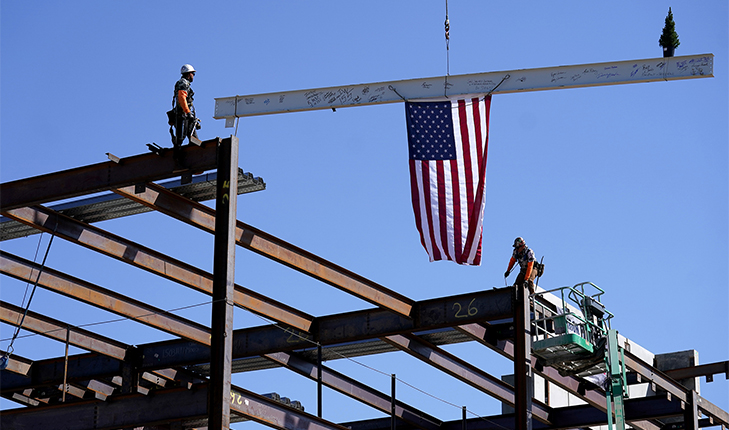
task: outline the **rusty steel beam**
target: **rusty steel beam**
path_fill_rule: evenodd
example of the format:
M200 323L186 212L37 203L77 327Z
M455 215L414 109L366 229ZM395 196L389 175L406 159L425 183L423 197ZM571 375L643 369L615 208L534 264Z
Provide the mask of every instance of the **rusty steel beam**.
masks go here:
M50 268L44 267L38 279L38 285L42 287L77 300L129 318L168 333L205 345L209 345L210 339L209 329L199 324L171 314L159 309L112 291L60 272ZM39 264L15 256L4 251L0 251L0 273L4 274L22 281L30 279L36 279L41 268Z
M722 362L719 362L693 366L677 369L665 370L664 373L676 381L686 379L704 376L707 378L707 382L711 382L713 379L713 375L723 373L726 379L729 379L729 361Z
M381 338L385 341L418 359L505 403L513 407L516 401L514 387L500 380L453 355L413 335L394 335ZM550 408L538 401L533 399L531 412L535 418L544 423L550 423Z
M641 377L643 382L649 382L658 386L665 390L669 396L678 400L688 407L693 407L694 398L690 390L677 382L663 372L645 363L627 350L624 350L624 362L627 368L638 373ZM698 407L699 411L712 418L719 425L723 425L729 428L729 414L707 400L697 395Z
M24 394L18 393L13 393L12 396L9 396L8 399L19 403L28 406L38 406L41 402L37 400L33 399L28 396ZM0 424L2 421L1 414L0 416Z
M14 354L9 357L8 364L6 370L13 373L24 376L28 375L28 373L33 363L33 361L23 357Z
M327 386L339 392L374 408L389 415L391 407L391 397L385 394L329 368L322 365L322 383ZM395 416L420 429L427 430L438 430L442 424L440 420L400 401L396 401ZM266 354L264 357L314 381L318 380L318 365L291 354L283 352L278 353Z
M406 297L324 259L242 222L238 221L235 235L237 244L243 247L331 285L378 306L385 308L406 316L410 316L414 302ZM215 233L215 223L216 211L206 206L183 197L155 184L148 184L146 192L136 194L133 186L112 190L123 196L210 233Z
M64 392L64 391L70 395L75 397L81 399L85 396L86 390L82 388L76 386L72 384L67 383L65 389L63 383L57 387L58 391Z
M23 321L21 328L65 343L68 330L68 344L124 361L127 349L131 346L77 327L72 326L29 310L23 319L24 309L0 300L0 320L16 327Z
M634 371L641 376L643 382L649 382L658 385L669 393L673 397L683 402L687 402L687 396L688 390L662 372L650 365L644 362L636 356L625 349L625 366L629 369Z
M199 384L190 389L179 388L155 391L154 396L134 395L115 396L113 401L102 402L91 400L74 402L63 405L45 406L4 410L0 417L0 428L23 430L40 429L69 430L86 430L91 427L108 429L141 427L162 424L180 425L186 422L199 421L205 418L208 408L206 400L209 392L209 384ZM231 412L278 430L349 430L344 427L243 389L239 387L231 387L229 394L231 401Z
M91 379L99 379L121 375L124 371L124 362L96 353L88 353L84 354L69 356L69 363L66 375L64 368L64 357L35 361L33 362L32 369L26 376L4 370L1 371L0 382L0 393L4 396L10 396L15 392L20 392L38 387L57 386L63 383L65 374L68 382L87 381Z
M234 386L231 390L231 412L269 427L281 430L350 430L339 425L299 410L293 408L268 398Z
M148 382L155 386L160 387L165 387L167 384L167 379L150 372L141 372L140 379Z
M4 215L43 231L57 236L168 279L206 294L212 295L213 275L188 264L94 226L86 224L42 206L8 210ZM240 286L235 285L235 303L240 306L253 312L297 329L308 331L314 317Z
M176 423L204 418L207 408L206 401L207 387L195 390L182 389L160 390L153 397L137 394L117 396L113 402L106 402L95 400L86 400L48 407L23 408L4 410L0 417L0 427L22 430L39 429L76 430L86 430L92 426L96 428L134 428L162 422Z
M167 368L169 369L160 369L150 370L151 374L163 379L169 381L191 388L193 384L201 383L205 381L205 378L194 374L190 372L179 369Z
M389 311L376 308L318 317L312 334L272 325L261 326L235 330L233 334L233 357L237 359L284 351L293 351L314 347L313 339L326 347L363 341L393 334L425 331L482 321L500 320L511 316L511 288L501 288L416 302L415 318L407 318ZM136 346L139 356L138 371L149 371L205 363L210 361L209 349L197 343L183 340L172 340L145 344ZM22 377L8 373L2 372L2 392L15 391L50 381L61 383L63 376L53 360L34 361L33 377ZM90 379L99 375L119 375L122 371L119 361L106 362L96 355L69 356L69 367L74 369L74 377ZM470 313L462 310L470 305Z
M186 165L184 171L176 171L176 165L171 151L166 151L162 156L149 153L123 158L117 163L110 161L0 184L0 207L2 211L50 202L131 185L170 178L186 173L209 170L217 167L217 147L222 139L216 138L202 142L200 147L192 145L183 147L182 152Z
M553 408L553 424L546 424L536 421L532 427L536 430L552 430L586 428L607 424L606 414L588 405L578 405ZM626 414L629 419L634 420L658 419L669 417L679 417L682 411L678 402L671 402L660 396L655 396L646 398L626 399ZM465 427L469 430L499 430L514 429L514 414L504 414L468 419ZM390 430L389 419L379 419L342 423L351 430ZM440 430L462 430L465 426L462 420L444 422ZM397 430L415 430L412 426L400 423Z
M554 430L590 428L607 424L607 414L589 405L578 405L557 408L553 408L551 416L553 420L552 424L545 424L535 420L533 428L537 430ZM626 416L629 420L634 421L672 417L680 417L683 413L679 402L671 402L661 395L641 398L625 399ZM493 416L479 417L468 419L465 427L470 430L503 430L514 429L514 413ZM353 422L341 423L351 430L390 430L389 418L380 418ZM462 430L465 426L462 420L443 422L441 430ZM403 423L398 423L397 430L415 430L413 426ZM672 427L661 427L667 429Z
M96 398L100 400L106 400L106 398L112 395L114 390L113 386L97 380L90 380L85 384L87 390L94 392Z

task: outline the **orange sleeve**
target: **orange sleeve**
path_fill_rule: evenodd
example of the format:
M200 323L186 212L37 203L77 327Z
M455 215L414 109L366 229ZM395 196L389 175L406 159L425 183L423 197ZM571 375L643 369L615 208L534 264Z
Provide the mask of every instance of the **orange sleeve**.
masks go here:
M532 270L533 266L533 262L528 262L528 263L524 279L526 281L530 279L530 277Z
M187 96L187 92L183 90L179 90L177 98L178 104L183 109L184 113L190 113L190 109L188 105L186 100Z
M516 261L512 256L511 258L508 265L507 272L511 270L514 265Z

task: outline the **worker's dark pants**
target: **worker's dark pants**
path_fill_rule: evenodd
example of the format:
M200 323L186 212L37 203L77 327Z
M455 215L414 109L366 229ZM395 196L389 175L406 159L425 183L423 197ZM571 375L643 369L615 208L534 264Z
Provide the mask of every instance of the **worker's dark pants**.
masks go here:
M175 122L175 138L173 144L175 149L179 149L182 145L185 139L191 136L197 138L197 132L195 128L195 121L186 118L178 115Z
M536 278L536 274L537 270L533 267L529 279L525 286L525 270L520 271L517 277L514 285L519 288L523 288L528 287L531 295L534 293L534 281Z

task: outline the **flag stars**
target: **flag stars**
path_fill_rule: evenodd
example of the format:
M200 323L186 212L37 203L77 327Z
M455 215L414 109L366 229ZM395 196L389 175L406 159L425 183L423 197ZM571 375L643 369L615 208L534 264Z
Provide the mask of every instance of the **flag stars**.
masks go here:
M410 158L418 160L444 160L455 159L455 147L454 136L451 130L452 113L450 102L425 102L421 103L408 103L406 116L408 120L410 151Z

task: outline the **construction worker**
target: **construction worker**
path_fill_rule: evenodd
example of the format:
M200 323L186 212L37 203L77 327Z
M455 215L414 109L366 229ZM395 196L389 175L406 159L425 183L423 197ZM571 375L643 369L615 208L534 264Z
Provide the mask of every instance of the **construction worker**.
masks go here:
M183 142L186 137L191 141L195 140L198 141L196 130L200 128L199 122L195 115L195 110L193 104L194 92L190 85L193 81L196 72L193 66L189 64L186 64L181 67L181 78L175 83L174 92L175 133L173 137L174 153L178 155Z
M536 279L538 270L536 270L536 261L534 252L528 247L522 237L517 237L514 242L513 246L514 250L508 265L507 270L504 275L505 279L508 277L515 263L518 262L520 267L520 271L513 286L520 287L528 287L530 294L534 294L534 280Z

